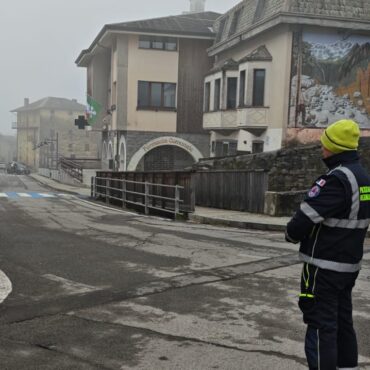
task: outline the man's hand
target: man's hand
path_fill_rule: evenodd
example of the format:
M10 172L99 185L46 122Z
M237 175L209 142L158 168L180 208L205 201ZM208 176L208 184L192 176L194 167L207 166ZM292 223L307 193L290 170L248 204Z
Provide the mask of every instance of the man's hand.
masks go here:
M288 234L286 230L285 233L285 240L290 243L297 244L299 243L299 241L292 239Z

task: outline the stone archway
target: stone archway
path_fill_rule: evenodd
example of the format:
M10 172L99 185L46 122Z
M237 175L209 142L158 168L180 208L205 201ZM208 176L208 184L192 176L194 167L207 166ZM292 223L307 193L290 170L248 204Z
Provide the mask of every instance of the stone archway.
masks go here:
M119 170L122 171L126 171L126 142L124 137L121 137L120 141L119 152L119 159L120 157L119 166Z
M152 150L164 146L175 146L182 149L188 153L194 160L194 162L198 162L200 158L204 158L203 157L202 153L191 143L181 138L175 137L161 137L150 141L141 147L133 156L128 164L127 171L135 171L138 165L143 158L148 153Z

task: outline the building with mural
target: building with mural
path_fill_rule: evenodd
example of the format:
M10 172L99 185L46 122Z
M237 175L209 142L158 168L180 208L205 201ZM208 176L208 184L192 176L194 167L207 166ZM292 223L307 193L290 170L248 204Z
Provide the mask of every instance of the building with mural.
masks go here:
M214 37L211 26L220 14L204 11L204 0L191 0L191 11L182 15L105 25L88 49L81 52L76 62L78 66L87 68L87 93L104 107L93 129L102 131L102 168L117 170L172 170L190 166L201 158L209 155L209 135L202 128L203 102L203 77L212 66L211 59L207 54L207 49L212 46Z
M75 125L75 119L80 115L85 115L85 106L79 103L74 99L70 99L51 97L47 97L31 103L28 98L24 98L24 105L11 111L17 115L16 122L13 123L13 128L17 130L17 160L29 166L35 170L41 168L56 168L58 161L61 157L70 158L100 158L100 132L80 131Z
M210 134L211 156L221 156L275 150L289 143L317 141L326 125L342 118L356 119L363 131L363 135L370 135L369 114L370 96L370 2L349 0L304 0L244 0L214 22L216 37L213 45L208 51L210 57L214 58L214 64L205 77L203 126Z

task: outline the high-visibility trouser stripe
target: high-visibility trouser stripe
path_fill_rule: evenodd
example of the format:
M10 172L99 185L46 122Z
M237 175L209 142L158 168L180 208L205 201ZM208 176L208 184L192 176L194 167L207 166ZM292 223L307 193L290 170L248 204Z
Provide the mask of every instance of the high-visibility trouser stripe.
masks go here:
M299 259L302 261L318 267L323 269L340 272L346 272L350 273L359 271L361 268L361 262L356 264L351 264L343 263L332 261L324 260L316 258L313 258L303 253L299 253Z
M330 218L324 220L323 225L335 228L335 227L339 228L352 229L365 229L369 227L370 225L370 219L355 220L343 219L338 219Z
M312 299L314 298L314 295L310 294L300 294L299 297L313 298Z
M301 210L313 223L317 224L323 221L324 219L323 217L319 215L320 214L305 202L302 202L300 208Z
M356 178L352 171L345 167L338 167L336 170L343 172L346 176L351 186L352 190L352 204L351 208L350 219L356 219L358 215L360 207L359 190L359 186Z

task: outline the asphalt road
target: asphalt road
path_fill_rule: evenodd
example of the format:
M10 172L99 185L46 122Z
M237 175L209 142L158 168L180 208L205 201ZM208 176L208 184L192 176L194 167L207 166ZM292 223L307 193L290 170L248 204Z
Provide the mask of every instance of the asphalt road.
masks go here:
M288 369L297 370L306 368L303 347L304 327L297 304L301 267L297 260L296 247L285 243L281 233L248 231L168 221L108 208L70 195L55 193L42 187L28 177L0 174L0 303L0 347L0 370L51 369L55 370L88 369L202 370L215 369L240 370ZM360 349L361 369L370 369L369 321L370 315L370 257L368 253L354 294L355 319Z

